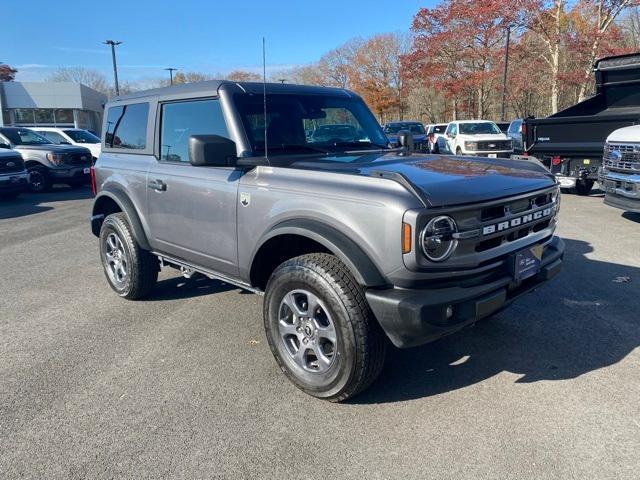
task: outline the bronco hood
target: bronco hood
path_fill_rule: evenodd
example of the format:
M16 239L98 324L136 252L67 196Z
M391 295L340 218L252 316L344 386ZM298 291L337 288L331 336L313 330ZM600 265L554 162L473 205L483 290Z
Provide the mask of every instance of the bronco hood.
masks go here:
M525 160L491 159L473 157L465 158L438 155L426 156L397 157L396 161L374 162L360 169L360 173L370 175L392 178L399 175L410 184L428 205L435 207L474 203L505 197L549 187L555 184L555 180L548 170L538 162Z
M420 155L400 156L395 153L377 153L373 153L349 157L334 158L339 161L320 162L312 161L295 162L292 167L388 178L400 182L419 197L428 206L437 207L476 203L515 195L553 186L556 181L549 171L536 160L519 160L437 155Z

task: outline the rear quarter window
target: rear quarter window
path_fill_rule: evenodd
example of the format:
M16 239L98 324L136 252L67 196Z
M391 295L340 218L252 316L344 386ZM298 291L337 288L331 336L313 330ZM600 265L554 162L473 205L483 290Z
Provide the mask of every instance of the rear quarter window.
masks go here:
M138 103L133 104L114 106L109 108L107 114L107 121L105 135L105 146L108 148L119 149L142 150L146 149L147 130L149 107L149 103Z

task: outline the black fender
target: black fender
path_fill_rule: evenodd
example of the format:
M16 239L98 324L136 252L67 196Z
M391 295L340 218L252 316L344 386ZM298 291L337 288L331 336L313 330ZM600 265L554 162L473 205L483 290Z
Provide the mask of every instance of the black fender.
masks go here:
M376 287L390 285L382 274L380 270L363 250L348 236L336 229L320 221L309 219L290 219L277 224L270 228L263 236L252 254L250 265L253 265L256 254L266 242L277 236L286 234L299 235L313 240L322 245L341 260L351 272L360 285L368 287Z
M100 199L107 197L117 204L119 208L126 216L134 237L139 246L143 249L147 250L151 250L145 231L140 220L140 216L133 203L125 192L118 188L107 188L99 192L94 201L91 220L92 232L98 237L100 228L105 215L101 213L100 204Z

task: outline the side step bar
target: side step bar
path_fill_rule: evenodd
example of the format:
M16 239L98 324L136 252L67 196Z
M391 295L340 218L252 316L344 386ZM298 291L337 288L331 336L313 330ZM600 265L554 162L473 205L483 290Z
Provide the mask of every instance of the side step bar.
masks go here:
M262 296L264 295L264 292L251 286L251 285L232 279L226 276L201 267L194 266L161 253L151 252L159 258L161 267L168 266L173 266L178 267L183 275L188 279L195 272L199 273L209 278L221 281Z

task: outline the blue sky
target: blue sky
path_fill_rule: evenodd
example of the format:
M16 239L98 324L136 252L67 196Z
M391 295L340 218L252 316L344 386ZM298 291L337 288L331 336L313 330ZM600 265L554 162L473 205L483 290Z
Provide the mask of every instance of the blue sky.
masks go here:
M315 61L325 52L356 36L366 37L376 33L408 31L414 14L423 6L430 6L434 1L403 0L399 2L331 0L313 1L191 1L112 0L108 2L76 1L14 0L3 8L0 60L19 69L17 80L42 80L52 71L61 66L80 66L101 71L111 77L111 57L107 46L100 43L107 39L124 41L118 48L119 73L122 79L131 81L167 75L162 69L171 66L186 71L192 70L213 73L224 73L236 68L259 70L261 63L261 39L264 34L267 40L267 62L271 70L278 70Z

